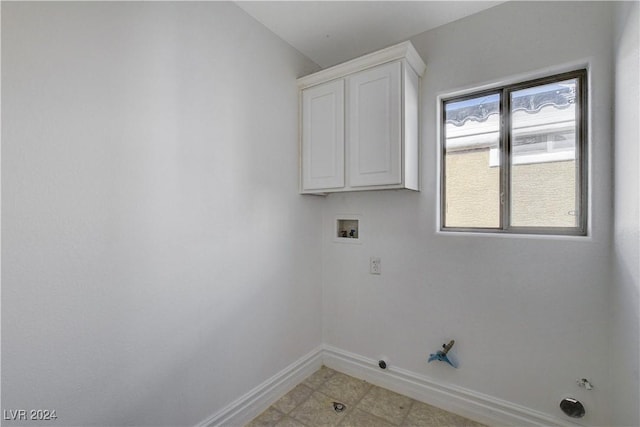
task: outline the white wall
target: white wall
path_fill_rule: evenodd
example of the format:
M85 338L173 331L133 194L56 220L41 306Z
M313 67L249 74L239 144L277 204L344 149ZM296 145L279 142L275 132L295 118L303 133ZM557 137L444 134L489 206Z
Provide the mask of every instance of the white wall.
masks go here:
M297 77L315 70L315 66L231 3L12 3L2 2L2 22L2 405L2 409L57 409L57 426L123 425L193 426L321 344L321 290L319 258L321 254L321 200L297 196Z
M615 56L615 120L614 194L613 279L611 284L612 296L612 335L611 347L613 351L612 378L615 385L613 389L613 421L616 425L633 426L640 425L640 389L639 370L640 356L639 347L640 333L639 326L640 250L640 188L638 168L640 164L640 151L638 147L640 140L639 116L640 104L640 27L639 4L635 2L620 3L616 10Z
M558 403L567 393L582 400L588 412L581 422L590 425L608 425L610 418L609 357L608 342L611 210L612 5L606 3L510 2L417 36L411 40L428 65L422 85L422 192L398 191L329 195L324 209L324 340L328 344L372 359L385 353L393 365L448 385L452 384L499 398L563 419ZM591 230L589 238L500 237L484 235L467 236L437 233L437 95L519 77L534 77L528 72L551 72L559 65L588 63L590 68L591 196ZM362 245L339 244L332 241L334 215L342 213L361 215L365 230L361 232ZM456 371L443 364L426 364L426 358L451 338L456 340L454 350L461 366ZM381 256L382 276L368 275L369 256ZM586 377L597 386L589 392L577 386L576 379Z

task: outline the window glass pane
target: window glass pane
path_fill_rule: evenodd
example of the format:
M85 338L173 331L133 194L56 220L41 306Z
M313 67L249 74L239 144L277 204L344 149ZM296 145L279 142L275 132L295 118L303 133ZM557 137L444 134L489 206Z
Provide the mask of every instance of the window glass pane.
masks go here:
M576 182L577 171L576 126L578 118L577 103L577 78L511 92L511 200L511 226L547 227L576 227L578 219L578 188Z
M445 103L444 180L444 226L471 228L479 227L494 228L500 227L500 161L499 147L500 127L500 94L490 94L466 100Z

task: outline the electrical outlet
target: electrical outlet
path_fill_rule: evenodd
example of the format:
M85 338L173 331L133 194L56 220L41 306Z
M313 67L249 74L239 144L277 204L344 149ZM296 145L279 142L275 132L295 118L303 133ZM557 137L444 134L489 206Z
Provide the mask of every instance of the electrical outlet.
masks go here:
M370 274L380 275L381 273L381 259L378 257L370 257Z

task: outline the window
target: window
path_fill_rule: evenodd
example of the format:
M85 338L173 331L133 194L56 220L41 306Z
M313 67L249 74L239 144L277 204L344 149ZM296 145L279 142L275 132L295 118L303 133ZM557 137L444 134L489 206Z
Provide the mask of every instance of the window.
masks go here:
M442 100L441 227L442 231L466 231L549 234L585 235L587 227L587 118L586 69L466 95Z

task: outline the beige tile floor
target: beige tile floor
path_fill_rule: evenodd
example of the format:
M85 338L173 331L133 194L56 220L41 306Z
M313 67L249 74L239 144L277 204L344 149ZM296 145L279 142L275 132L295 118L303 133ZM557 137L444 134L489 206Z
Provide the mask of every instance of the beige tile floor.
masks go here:
M252 421L247 427L322 427L326 426L365 427L421 427L426 426L445 427L484 427L481 424L451 413L338 372L324 366L309 377ZM334 410L334 401L345 406L341 412Z

